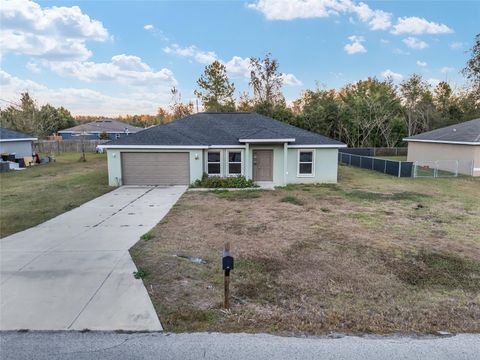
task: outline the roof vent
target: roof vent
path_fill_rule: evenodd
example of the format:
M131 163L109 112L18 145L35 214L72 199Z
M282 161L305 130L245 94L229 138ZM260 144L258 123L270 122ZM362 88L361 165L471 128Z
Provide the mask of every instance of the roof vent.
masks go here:
M453 132L456 132L458 130L455 128L453 128Z

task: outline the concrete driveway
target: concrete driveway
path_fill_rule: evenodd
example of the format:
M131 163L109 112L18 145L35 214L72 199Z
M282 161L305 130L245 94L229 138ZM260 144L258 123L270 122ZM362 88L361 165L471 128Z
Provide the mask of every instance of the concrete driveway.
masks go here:
M185 190L186 186L162 187L136 187L130 186L117 189L35 227L0 240L0 330L30 329L35 330L143 330L158 331L162 328L142 281L135 279L132 273L136 268L127 250L163 218Z

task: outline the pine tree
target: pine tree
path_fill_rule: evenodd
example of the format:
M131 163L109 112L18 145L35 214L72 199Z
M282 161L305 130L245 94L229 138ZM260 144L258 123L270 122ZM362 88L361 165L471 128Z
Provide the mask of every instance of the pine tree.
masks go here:
M214 61L213 63L205 67L204 73L200 77L197 82L199 88L194 91L195 95L201 99L205 111L220 112L235 111L235 103L233 96L235 89L234 84L229 81L226 70L226 67L218 61Z

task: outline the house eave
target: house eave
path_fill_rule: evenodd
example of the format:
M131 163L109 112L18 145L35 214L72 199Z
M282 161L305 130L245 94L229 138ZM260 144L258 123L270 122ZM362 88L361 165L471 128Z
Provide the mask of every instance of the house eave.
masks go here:
M176 149L180 150L203 149L207 149L210 147L206 146L195 146L183 145L185 146L177 145L111 145L105 144L103 145L98 145L99 148L108 149Z
M404 138L403 141L410 142L415 142L430 143L447 144L466 145L480 146L480 142L476 142L458 141L438 140L417 139L412 139Z
M244 143L280 143L291 142L295 142L295 138L279 138L275 139L239 139L239 142Z
M288 148L308 148L306 149L315 148L345 148L348 146L345 144L337 144L339 145L333 144L313 144L309 145L288 145Z
M0 142L11 142L28 141L36 141L39 139L37 138L18 138L14 139L0 139Z

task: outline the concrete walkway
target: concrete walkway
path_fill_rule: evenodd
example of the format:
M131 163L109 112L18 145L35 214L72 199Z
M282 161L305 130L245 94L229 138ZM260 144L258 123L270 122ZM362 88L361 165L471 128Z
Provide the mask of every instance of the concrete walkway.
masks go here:
M145 330L158 331L162 328L142 281L135 279L132 273L136 268L127 250L163 218L187 188L183 186L162 188L156 187L122 187L35 227L0 240L0 330L30 329L35 330Z
M90 333L68 332L0 333L0 345L2 360L21 360L26 359L47 360L134 359L160 359L164 360L215 359L243 360L245 359L266 360L274 359L279 360L316 360L320 359L337 360L404 360L408 359L429 360L476 360L480 351L480 334L463 334L445 337L423 336L410 337L392 336L367 336L363 337L343 336L313 338L280 337L261 334L228 334L208 333L180 334L146 333L125 334L88 332Z

